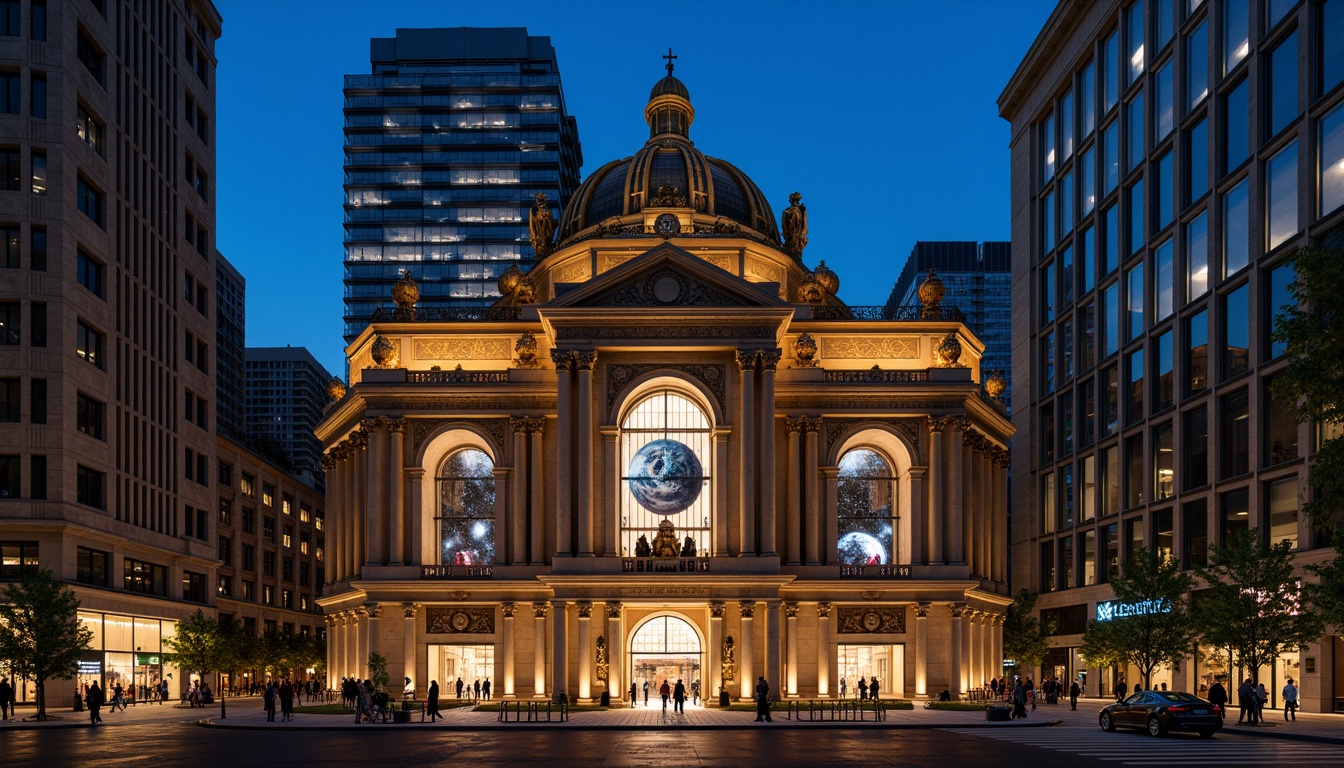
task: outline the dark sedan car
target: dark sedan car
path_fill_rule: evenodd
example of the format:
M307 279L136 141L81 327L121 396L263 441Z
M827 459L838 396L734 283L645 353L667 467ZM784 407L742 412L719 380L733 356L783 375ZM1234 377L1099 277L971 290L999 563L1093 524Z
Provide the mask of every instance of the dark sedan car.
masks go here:
M1119 726L1145 729L1151 736L1161 736L1170 730L1189 731L1197 732L1201 737L1208 738L1222 727L1222 720L1215 705L1206 700L1185 692L1144 691L1133 694L1124 700L1105 707L1099 715L1099 724L1105 731L1112 731Z

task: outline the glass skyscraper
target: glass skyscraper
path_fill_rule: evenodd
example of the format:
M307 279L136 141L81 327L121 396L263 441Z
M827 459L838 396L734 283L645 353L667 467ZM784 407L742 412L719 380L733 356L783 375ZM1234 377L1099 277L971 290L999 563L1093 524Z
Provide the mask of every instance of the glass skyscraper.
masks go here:
M377 309L391 306L392 283L408 268L420 285L419 309L452 315L453 310L487 306L497 299L496 277L513 264L528 269L534 257L528 241L528 214L538 193L546 194L556 220L578 184L582 157L576 121L566 111L556 54L548 36L530 36L524 28L398 29L395 37L371 39L371 74L345 77L345 338L351 342L368 324Z

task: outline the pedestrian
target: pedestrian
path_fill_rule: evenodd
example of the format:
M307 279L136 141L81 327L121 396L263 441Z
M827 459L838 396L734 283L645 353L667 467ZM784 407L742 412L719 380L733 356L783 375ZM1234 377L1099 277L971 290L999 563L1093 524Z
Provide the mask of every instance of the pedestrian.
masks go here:
M866 700L868 689L866 678L861 676L858 682L858 699L861 701Z
M869 688L869 697L875 701L879 698L879 682L877 677L873 675Z
M631 681L629 692L630 703L631 707L635 707L637 703L638 689L637 683Z
M1070 696L1071 710L1076 711L1078 699L1081 694L1081 690L1077 680L1075 679L1071 684L1069 694Z
M1221 719L1226 718L1226 706L1229 700L1227 692L1220 680L1216 680L1209 689L1207 697L1210 703L1214 705Z
M120 682L113 687L114 694L111 701L110 712L115 712L119 708L125 712L124 690Z
M684 701L686 697L686 688L681 678L678 678L674 691L674 712L679 712L684 714Z
M659 689L659 691L662 701L662 707L663 711L666 711L671 693L671 688L665 678Z
M482 695L484 700L489 701L491 700L491 682L487 676L482 684Z
M701 684L698 678L691 683L691 690L693 705L698 706L701 689Z
M1269 699L1269 695L1264 683L1259 683L1256 692L1256 698L1257 718L1258 722L1263 723L1264 719L1263 710L1267 704Z
M278 690L283 719L287 722L292 721L293 713L294 693L294 689L288 678L284 678Z
M648 706L648 701L650 689L650 681L646 679L643 684L643 702L646 707Z
M1123 701L1128 691L1128 688L1124 677L1122 675L1119 679L1116 686L1116 693L1117 701Z
M1024 685L1018 683L1013 690L1013 703L1012 718L1027 718L1027 713L1025 708L1026 702L1026 689Z
M1257 711L1255 704L1256 692L1251 680L1248 677L1238 689L1239 718L1238 723L1245 721L1252 725L1256 725Z
M997 699L1000 693L999 680L997 677L991 677L989 685L992 698Z
M1285 721L1289 720L1291 715L1291 720L1296 721L1296 711L1298 707L1298 690L1294 683L1293 679L1289 678L1282 691L1284 703L1284 717ZM3 697L3 685L0 683L0 697Z
M8 678L4 678L0 680L0 711L3 715L3 720L8 720L13 709L14 689L10 684Z
M1031 677L1029 675L1024 685L1026 698L1030 705L1032 711L1036 710L1035 686Z
M843 699L846 697L847 687L847 682L846 677L842 676L839 683L840 698Z
M481 682L479 678L475 680L473 687L473 700L479 700L481 695Z
M105 696L96 679L89 688L85 698L85 702L88 707L90 714L90 720L91 724L99 724L103 722L100 714L100 710L104 703Z
M457 699L461 699L462 697L464 685L463 681L459 675L456 681L456 695Z
M763 717L766 722L772 722L770 710L769 686L764 676L760 676L755 687L756 705L756 718L755 722L761 722Z
M268 683L263 696L263 707L267 717L267 722L275 722L276 700L278 696L278 692L273 681Z
M437 680L432 680L427 695L427 713L429 714L431 723L435 722L438 719L443 719L439 711L439 688Z

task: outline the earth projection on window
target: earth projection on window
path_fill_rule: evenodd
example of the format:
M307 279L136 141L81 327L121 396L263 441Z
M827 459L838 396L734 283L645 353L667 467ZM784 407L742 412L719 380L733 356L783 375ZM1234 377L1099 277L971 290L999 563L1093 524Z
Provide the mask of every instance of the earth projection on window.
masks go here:
M628 486L636 501L646 509L656 514L669 515L681 512L693 504L701 492L704 480L702 465L692 449L683 443L670 439L659 439L644 445L633 457L628 468Z

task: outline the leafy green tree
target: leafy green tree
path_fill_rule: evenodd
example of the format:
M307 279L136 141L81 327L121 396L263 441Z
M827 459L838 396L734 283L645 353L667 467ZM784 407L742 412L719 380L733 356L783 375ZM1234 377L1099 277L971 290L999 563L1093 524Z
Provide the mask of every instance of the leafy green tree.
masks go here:
M164 654L166 660L188 671L195 671L204 681L208 672L224 669L223 636L218 620L205 616L203 610L199 609L185 621L179 622L175 636L164 639L163 644L168 652Z
M1203 642L1232 650L1249 671L1254 683L1258 683L1259 668L1272 664L1282 653L1299 649L1321 638L1325 628L1324 618L1310 604L1308 590L1292 565L1293 545L1285 540L1267 547L1258 537L1258 531L1238 531L1223 544L1211 549L1209 565L1196 569L1196 574L1210 586L1197 603L1196 616L1203 629Z
M1034 667L1040 664L1049 650L1048 637L1054 627L1045 625L1041 620L1031 614L1039 597L1023 588L1015 597L1013 603L1008 609L1003 629L1003 650L1005 657L1013 659L1018 666Z
M1334 543L1336 554L1333 559L1319 564L1307 566L1307 570L1317 576L1317 582L1308 585L1307 590L1313 606L1321 616L1325 623L1337 627L1344 627L1344 530L1337 530Z
M1194 586L1194 578L1182 572L1177 561L1144 548L1135 552L1133 561L1110 581L1117 603L1135 607L1125 614L1104 621L1090 620L1083 638L1082 656L1103 664L1117 663L1138 667L1145 687L1150 688L1152 671L1163 664L1174 665L1190 654L1198 635L1190 610L1188 594Z
M1293 405L1296 421L1319 423L1333 436L1324 440L1317 450L1307 480L1315 490L1314 497L1304 504L1304 513L1318 532L1328 529L1344 507L1344 411L1344 290L1344 249L1320 245L1298 248L1288 259L1297 276L1288 289L1297 303L1279 308L1272 332L1272 340L1285 344L1289 364L1271 385L1271 392L1281 403Z
M370 675L369 679L373 684L375 691L385 691L390 680L385 657L380 654L375 652L370 652L368 660L368 666Z
M0 661L6 662L16 680L31 679L35 681L37 710L36 720L47 720L45 705L45 684L48 679L72 679L77 672L78 662L91 643L94 634L78 620L79 601L74 592L59 581L50 570L43 570L27 575L19 583L6 586L0 601Z

